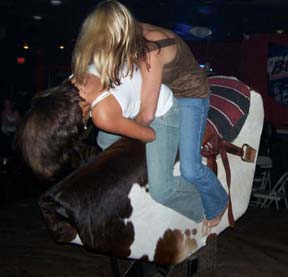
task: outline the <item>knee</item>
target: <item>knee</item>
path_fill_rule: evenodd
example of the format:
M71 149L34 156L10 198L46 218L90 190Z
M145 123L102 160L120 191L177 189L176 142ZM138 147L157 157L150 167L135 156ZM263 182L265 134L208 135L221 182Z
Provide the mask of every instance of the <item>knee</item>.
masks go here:
M150 194L152 198L152 199L161 204L165 205L167 201L166 201L167 199L166 194L164 192L153 189L149 189Z

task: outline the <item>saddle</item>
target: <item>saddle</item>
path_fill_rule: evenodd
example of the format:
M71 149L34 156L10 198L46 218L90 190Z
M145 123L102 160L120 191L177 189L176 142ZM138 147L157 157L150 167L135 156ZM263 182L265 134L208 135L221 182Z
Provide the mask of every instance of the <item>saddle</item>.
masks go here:
M227 153L239 156L244 162L255 162L256 150L247 144L243 144L242 146L238 146L232 143L241 130L248 114L250 105L250 88L245 84L233 77L219 76L208 77L211 91L210 106L208 114L207 125L204 137L203 138L201 152L202 156L207 159L207 165L217 176L217 166L216 157L220 154L224 167L226 175L226 179L228 190L229 203L228 208L228 220L231 227L234 227L234 219L230 194L231 178L231 172Z

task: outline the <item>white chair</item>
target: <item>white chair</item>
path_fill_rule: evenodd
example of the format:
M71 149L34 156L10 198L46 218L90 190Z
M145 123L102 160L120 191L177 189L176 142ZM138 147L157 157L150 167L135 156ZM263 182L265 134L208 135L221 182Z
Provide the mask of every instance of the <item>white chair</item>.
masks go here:
M286 171L279 179L275 185L276 186L273 186L271 190L260 190L252 191L252 196L257 199L262 200L258 202L258 206L262 208L269 208L272 203L275 202L276 208L279 209L279 203L282 199L284 202L285 208L288 208L288 199L286 191L288 184L288 171Z
M249 204L251 206L257 206L257 207L261 206L262 199L260 198L256 198L254 197L254 193L260 191L270 191L272 188L271 175L271 171L273 167L272 159L268 156L258 156L256 164L256 168L255 175L253 180L253 184L251 198Z
M258 156L256 164L257 167L255 176L254 181L255 182L260 182L259 186L263 189L267 189L265 188L271 189L271 171L273 166L272 159L269 157L271 156Z

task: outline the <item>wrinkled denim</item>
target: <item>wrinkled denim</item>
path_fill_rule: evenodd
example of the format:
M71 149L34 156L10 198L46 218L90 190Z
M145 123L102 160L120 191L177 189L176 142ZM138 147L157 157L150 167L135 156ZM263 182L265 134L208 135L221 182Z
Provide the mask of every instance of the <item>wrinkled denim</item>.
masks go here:
M201 195L205 213L207 219L212 219L221 213L225 208L228 202L228 197L226 192L217 177L212 170L202 163L202 159L200 151L201 149L202 139L205 131L207 116L209 108L209 98L202 99L198 98L177 98L181 115L180 140L179 144L180 166L181 175L196 186Z
M152 142L146 144L146 153L148 173L149 190L151 195L154 200L172 209L197 222L200 222L204 216L204 212L200 194L195 186L181 176L173 176L173 170L176 156L178 150L180 130L180 113L176 98L174 99L174 103L170 110L163 116L155 118L151 124L151 127L156 131L156 139Z
M201 197L196 187L186 179L180 176L173 176L173 170L176 156L178 150L180 130L180 112L176 99L174 99L174 104L166 114L160 117L154 119L150 126L156 131L156 139L152 142L146 144L146 154L148 175L149 191L152 198L156 201L168 207L197 222L203 221L204 215L204 211ZM121 137L119 136L99 131L97 139L98 145L104 150Z

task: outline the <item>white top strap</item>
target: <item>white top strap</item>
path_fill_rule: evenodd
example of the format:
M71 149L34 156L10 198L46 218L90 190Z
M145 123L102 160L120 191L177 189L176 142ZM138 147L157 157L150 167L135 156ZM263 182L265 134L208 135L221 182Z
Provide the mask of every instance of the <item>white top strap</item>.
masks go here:
M93 109L96 105L97 104L101 101L112 94L111 93L110 91L106 91L104 92L97 97L92 103L90 109L90 117L92 117L92 111Z

